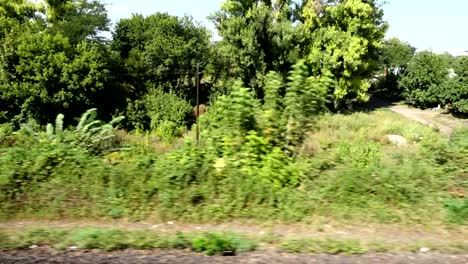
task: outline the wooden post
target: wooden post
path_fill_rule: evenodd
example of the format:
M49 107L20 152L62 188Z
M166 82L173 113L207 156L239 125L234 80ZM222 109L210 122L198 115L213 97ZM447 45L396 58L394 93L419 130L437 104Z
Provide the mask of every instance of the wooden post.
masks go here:
M200 79L199 74L200 76L199 67L200 63L197 63L197 76L196 80L197 84L196 91L196 141L198 145L200 141L200 135L199 118L200 113L199 106L199 99Z

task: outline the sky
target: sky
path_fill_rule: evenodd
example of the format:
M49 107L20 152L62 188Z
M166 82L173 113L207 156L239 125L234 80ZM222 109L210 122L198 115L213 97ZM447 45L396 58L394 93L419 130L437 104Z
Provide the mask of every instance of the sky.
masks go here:
M456 55L468 49L468 0L386 0L387 4L383 7L385 15L384 18L390 25L386 38L397 37L409 43L420 50L430 49L436 52L440 52L447 51ZM149 15L156 12L166 12L172 15L182 16L186 14L190 15L197 21L201 22L209 29L214 31L214 26L205 17L219 9L223 0L103 0L107 5L108 15L115 24L119 19L131 17L132 13L137 13L145 15Z

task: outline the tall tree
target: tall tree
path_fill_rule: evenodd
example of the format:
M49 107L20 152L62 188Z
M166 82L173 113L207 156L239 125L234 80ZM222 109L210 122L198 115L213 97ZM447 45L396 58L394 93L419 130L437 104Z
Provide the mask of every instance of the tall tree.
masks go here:
M162 86L166 91L170 90L185 97L194 98L195 79L197 64L200 63L202 68L207 64L210 53L210 34L208 30L188 17L180 18L163 13L157 13L147 17L136 15L129 19L120 20L117 24L113 37L112 47L124 60L127 69L122 74L127 75L128 85L134 90L136 97L141 96L147 92L148 83L158 86Z
M276 0L278 1L264 0L259 1L253 0L227 0L223 4L220 10L212 15L211 19L214 23L222 40L225 50L234 61L238 76L247 84L253 87L259 97L263 97L263 91L262 87L265 81L264 78L269 71L277 71L285 76L291 67L298 58L299 31L295 30L293 23L294 19L294 10L291 0Z
M48 122L59 113L63 113L73 117L79 115L85 110L92 107L98 107L109 115L120 106L116 97L119 93L120 86L115 84L110 73L112 57L105 46L88 40L94 38L102 23L89 22L88 18L93 17L107 18L105 11L98 2L89 2L85 0L75 1L50 1L40 4L32 4L26 1L16 0L9 2L0 1L0 110L2 118L20 121L24 118L33 118L41 122Z
M19 20L20 22L24 22L31 18L35 18L36 16L37 5L26 0L0 0L0 17L7 17Z
M383 44L382 51L380 60L381 66L384 69L396 68L403 73L408 64L414 55L416 48L407 43L402 41L397 38L392 38L384 41Z
M336 85L332 92L336 108L347 99L356 99L364 102L368 97L367 91L370 86L368 79L377 66L379 50L388 24L383 21L383 12L377 0L353 0L325 1L318 0L314 1L306 1L301 14L309 44L307 51L307 63L312 66L316 74L331 73L336 80Z
M382 51L381 49L378 71L379 70L378 80L373 84L373 92L379 96L389 100L396 101L402 99L402 95L403 91L398 83L406 69L415 52L415 48L411 46L411 45L396 38L393 38L383 41Z
M102 40L99 36L99 32L108 31L110 20L108 19L106 10L104 5L98 1L80 0L45 0L45 5L42 9L46 16L51 31L60 33L68 38L74 44L76 44L83 40L88 38L94 40Z

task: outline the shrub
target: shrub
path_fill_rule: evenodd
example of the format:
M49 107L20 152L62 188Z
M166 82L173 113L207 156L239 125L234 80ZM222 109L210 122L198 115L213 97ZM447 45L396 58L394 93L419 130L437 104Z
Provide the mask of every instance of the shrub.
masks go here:
M438 96L441 85L447 81L448 67L447 63L441 56L427 52L421 52L416 54L410 62L405 73L399 83L404 90L404 95L407 102L425 108L439 104Z
M149 93L139 100L129 103L127 109L127 115L130 123L137 129L146 130L158 131L158 129L166 131L170 128L176 136L180 136L180 128L185 128L192 124L194 118L190 103L173 93L168 93L164 92L160 89L150 89ZM159 132L159 134L163 137L167 136L167 132L163 133ZM171 135L169 139L173 136Z
M463 224L464 224L468 223L468 198L461 198L457 199L451 199L447 200L444 202L444 206L446 214L446 220L452 223Z

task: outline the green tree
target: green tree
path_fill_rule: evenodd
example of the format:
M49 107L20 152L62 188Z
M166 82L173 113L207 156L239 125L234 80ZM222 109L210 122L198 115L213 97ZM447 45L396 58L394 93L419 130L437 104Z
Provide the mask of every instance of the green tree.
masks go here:
M424 51L416 54L410 62L405 73L399 83L404 90L404 95L407 102L414 105L425 108L435 106L440 102L440 95L443 90L443 84L447 82L448 78L448 62L443 57L433 53Z
M172 91L179 95L189 98L194 98L194 92L197 63L201 63L201 69L208 63L210 52L210 34L208 30L188 17L180 18L163 13L157 13L147 17L136 15L129 19L123 19L118 22L113 36L112 49L119 53L127 68L121 73L127 76L127 84L137 98L145 94L149 83L162 87L167 91Z
M299 32L294 25L293 5L291 0L281 0L277 1L265 0L260 1L250 0L227 0L223 4L220 10L215 13L210 17L217 29L219 34L222 38L221 43L224 52L235 62L233 67L235 67L236 75L255 90L257 97L262 98L264 92L262 87L265 82L265 76L270 71L275 71L285 76L291 67L299 57Z
M380 59L381 66L384 69L389 69L391 70L396 68L403 73L408 64L414 55L416 49L409 44L400 40L397 38L392 38L384 41L383 44L382 51Z
M402 96L402 90L398 83L406 69L415 52L415 48L411 46L411 45L396 38L391 38L383 42L383 44L380 56L379 67L379 76L377 81L374 85L374 91L379 97L383 97L392 100L399 100Z
M468 83L468 56L461 56L457 58L456 57L454 64L453 63L454 69L454 70L457 75L463 82Z
M0 17L7 17L15 19L19 21L24 22L32 18L36 18L36 14L37 6L34 4L25 0L0 0Z
M318 1L306 1L301 14L304 25L305 34L308 39L308 45L306 49L306 62L313 67L313 74L330 72L336 80L336 85L331 92L334 98L334 104L337 108L341 103L348 99L363 101L368 99L367 91L370 86L368 79L377 66L378 55L387 26L383 19L383 12L376 0L358 0Z
M51 32L59 33L67 37L72 44L77 44L83 40L90 39L100 41L101 37L98 36L99 32L108 31L110 21L107 16L107 13L104 5L98 1L80 0L45 0L45 4L42 8L42 10L46 16L49 26Z
M75 47L71 45L68 39L60 34L54 35L46 33L31 33L25 32L11 42L8 47L3 47L0 51L3 59L0 65L0 97L3 102L2 110L8 112L8 118L19 120L26 118L34 118L42 123L51 122L58 113L63 113L69 116L76 116L88 109L97 106L102 110L109 111L118 105L113 96L118 90L111 86L112 80L108 67L108 53L105 48L97 44L82 42ZM113 106L105 102L111 99ZM106 103L111 109L105 108Z
M452 104L454 111L465 114L468 114L468 57L462 56L455 59L452 63L456 76L453 77L446 86L446 89L444 90L445 98L445 103Z

